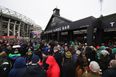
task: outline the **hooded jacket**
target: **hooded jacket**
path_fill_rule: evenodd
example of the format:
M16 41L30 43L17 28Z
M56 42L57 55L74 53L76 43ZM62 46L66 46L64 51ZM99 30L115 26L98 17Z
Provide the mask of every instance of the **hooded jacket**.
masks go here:
M48 56L47 60L46 58L46 63L50 65L49 66L47 70L47 77L60 77L60 69L54 57L52 56Z
M26 59L22 57L20 57L17 59L16 60L13 66L13 67L9 73L9 76L7 77L22 77L24 74L26 70Z

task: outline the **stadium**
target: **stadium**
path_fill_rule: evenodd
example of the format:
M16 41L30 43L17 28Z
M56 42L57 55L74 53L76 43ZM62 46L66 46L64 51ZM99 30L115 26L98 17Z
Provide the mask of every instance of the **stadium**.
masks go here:
M30 37L30 33L33 31L33 27L37 25L35 24L34 21L27 17L19 13L17 13L17 12L4 7L0 6L0 39L3 38L29 38Z

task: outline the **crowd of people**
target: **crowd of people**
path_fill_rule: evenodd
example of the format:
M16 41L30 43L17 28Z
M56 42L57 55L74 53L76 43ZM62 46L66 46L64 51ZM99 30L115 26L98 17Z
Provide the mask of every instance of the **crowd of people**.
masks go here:
M71 41L66 43L54 41L50 41L48 42L44 40L38 42L26 41L18 41L4 40L0 40L0 77L116 77L116 42L110 42L106 44L104 43L100 44L102 45L89 46L88 47L86 43L82 43L75 41Z

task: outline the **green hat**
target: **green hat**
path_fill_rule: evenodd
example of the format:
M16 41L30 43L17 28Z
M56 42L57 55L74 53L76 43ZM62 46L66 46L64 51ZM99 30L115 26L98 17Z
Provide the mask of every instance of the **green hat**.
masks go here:
M99 49L99 50L103 50L107 48L105 46L101 46Z
M112 51L113 54L116 54L116 48L113 48Z
M32 52L32 51L29 47L28 52Z
M34 50L38 50L40 46L40 44L38 44L34 46Z

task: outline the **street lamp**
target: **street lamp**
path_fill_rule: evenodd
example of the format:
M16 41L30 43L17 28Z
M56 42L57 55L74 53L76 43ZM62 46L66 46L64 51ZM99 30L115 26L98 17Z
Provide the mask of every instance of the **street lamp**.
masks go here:
M100 17L104 16L102 14L102 8L103 0L99 0L100 2Z

